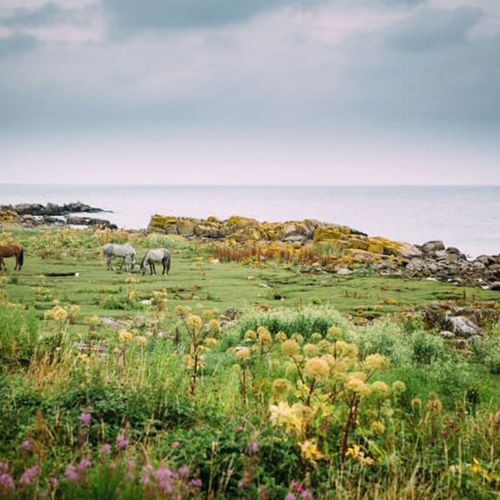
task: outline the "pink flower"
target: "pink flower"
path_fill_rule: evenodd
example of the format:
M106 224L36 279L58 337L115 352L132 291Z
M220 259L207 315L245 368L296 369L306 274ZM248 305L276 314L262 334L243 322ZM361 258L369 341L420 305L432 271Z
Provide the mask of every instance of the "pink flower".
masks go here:
M229 476L230 475L233 473L233 469L232 468L228 468L226 472Z
M293 488L291 489L295 489L298 492L300 493L303 489L298 482L293 482L291 486Z
M32 482L38 474L39 473L39 469L38 465L36 465L26 470L22 475L19 480L19 483L24 486L32 484Z
M3 472L7 472L8 468L9 470L9 466L6 462L0 461L0 473Z
M175 449L179 447L180 445L180 443L176 441L174 442L173 442L171 446L172 446L173 449Z
M301 494L301 498L307 499L308 500L312 500L314 497L312 492L308 490L303 490Z
M78 465L77 466L78 470L83 472L86 469L90 467L91 467L91 461L87 458L82 458Z
M196 479L192 479L190 482L191 485L195 487L201 487L202 485L202 480L198 478Z
M144 485L149 484L151 481L150 475L153 470L153 467L149 465L142 467L141 473L141 477L140 482Z
M21 449L24 451L31 452L33 448L31 441L27 440L25 440L21 445Z
M109 454L111 451L111 445L106 443L101 446L99 450L101 455Z
M88 412L84 412L80 415L79 419L80 423L82 426L86 426L90 425L91 419L91 414Z
M3 473L0 473L0 492L8 490L14 490L15 486L14 481L11 475L5 472L1 472Z
M129 442L130 441L123 436L121 434L116 437L116 446L119 451L123 450L128 446Z
M289 493L286 495L284 500L294 500L296 499L296 495L292 493Z
M241 432L239 431L243 431L243 427L241 426L236 426L236 431Z
M259 452L259 447L257 443L257 442L254 441L249 443L247 448L249 453L251 454L255 454Z
M69 464L66 468L64 475L70 482L76 482L80 480L80 475L78 469L73 464Z
M55 477L49 477L48 481L51 486L56 487L58 484L58 479Z
M185 465L184 465L180 467L178 471L180 475L188 475L189 471L189 467Z

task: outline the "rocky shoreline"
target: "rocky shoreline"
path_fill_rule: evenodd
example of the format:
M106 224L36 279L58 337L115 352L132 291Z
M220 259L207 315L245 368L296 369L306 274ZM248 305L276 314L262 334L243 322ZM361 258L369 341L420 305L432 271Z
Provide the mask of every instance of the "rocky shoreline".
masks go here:
M470 261L458 248L450 247L446 248L442 241L431 241L420 245L394 241L381 237L371 237L364 233L346 226L331 224L309 219L301 221L275 222L267 222L261 223L254 219L235 216L223 220L213 217L202 219L154 214L151 218L147 231L173 234L208 242L223 241L234 245L249 244L261 245L266 244L297 247L328 245L338 251L338 258L333 267L316 266L313 271L336 272L340 274L350 274L354 269L369 268L383 275L406 277L417 279L432 279L446 282L459 286L480 286L485 289L500 290L500 255L482 255Z
M110 212L106 210L88 205L78 201L61 205L52 203L42 204L33 204L25 203L13 205L0 205L0 223L9 224L19 224L25 227L33 227L43 225L58 225L81 226L103 227L113 229L117 229L116 225L111 223L109 220L74 214L88 214Z

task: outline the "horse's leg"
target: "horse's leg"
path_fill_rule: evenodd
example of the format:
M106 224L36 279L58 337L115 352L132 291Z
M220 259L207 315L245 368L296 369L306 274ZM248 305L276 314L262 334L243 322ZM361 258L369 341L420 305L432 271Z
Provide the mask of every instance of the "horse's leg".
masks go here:
M0 271L4 269L5 267L5 263L3 257L0 257Z
M166 259L165 257L162 261L163 268L162 275L165 275L166 273Z
M112 267L112 259L111 255L107 255L106 257L107 261L107 269L108 271L113 270Z
M153 275L153 266L152 262L149 262L150 272L151 275Z
M18 270L19 262L19 257L16 253L15 255L16 262L15 264L14 271Z
M153 264L153 270L155 275L156 275L156 271L155 262L153 262L152 266Z

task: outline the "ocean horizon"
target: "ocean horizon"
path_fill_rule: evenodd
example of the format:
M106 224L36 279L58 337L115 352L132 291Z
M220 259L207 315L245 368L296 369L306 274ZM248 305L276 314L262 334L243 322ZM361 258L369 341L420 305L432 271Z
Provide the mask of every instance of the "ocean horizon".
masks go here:
M0 184L0 204L35 203L65 203L79 201L110 211L96 216L107 219L121 227L138 229L147 227L150 218L153 213L202 218L213 216L224 218L234 215L253 217L260 221L277 221L313 219L346 225L374 236L382 236L397 240L420 244L433 239L443 240L446 246L454 246L473 258L481 254L500 254L500 186L429 185L191 185L73 184Z

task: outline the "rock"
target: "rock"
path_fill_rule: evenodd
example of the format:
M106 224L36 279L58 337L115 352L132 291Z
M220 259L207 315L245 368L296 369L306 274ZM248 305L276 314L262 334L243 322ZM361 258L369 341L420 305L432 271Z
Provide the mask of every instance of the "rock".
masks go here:
M451 325L451 329L454 334L460 337L469 338L476 335L480 333L478 328L469 318L462 316L448 318Z
M434 241L429 241L425 243L421 246L422 250L424 253L428 253L435 252L441 250L445 250L445 247L442 241L438 240L432 240Z
M439 333L440 336L447 339L456 337L455 336L455 333L448 331L444 330Z
M347 268L335 268L336 273L340 275L349 275L353 273L353 271Z
M178 218L176 225L177 229L177 233L182 236L189 237L194 236L195 232L194 233L195 225L195 221L194 219L182 218Z
M500 281L495 281L490 284L488 288L491 290L498 291L500 290Z

